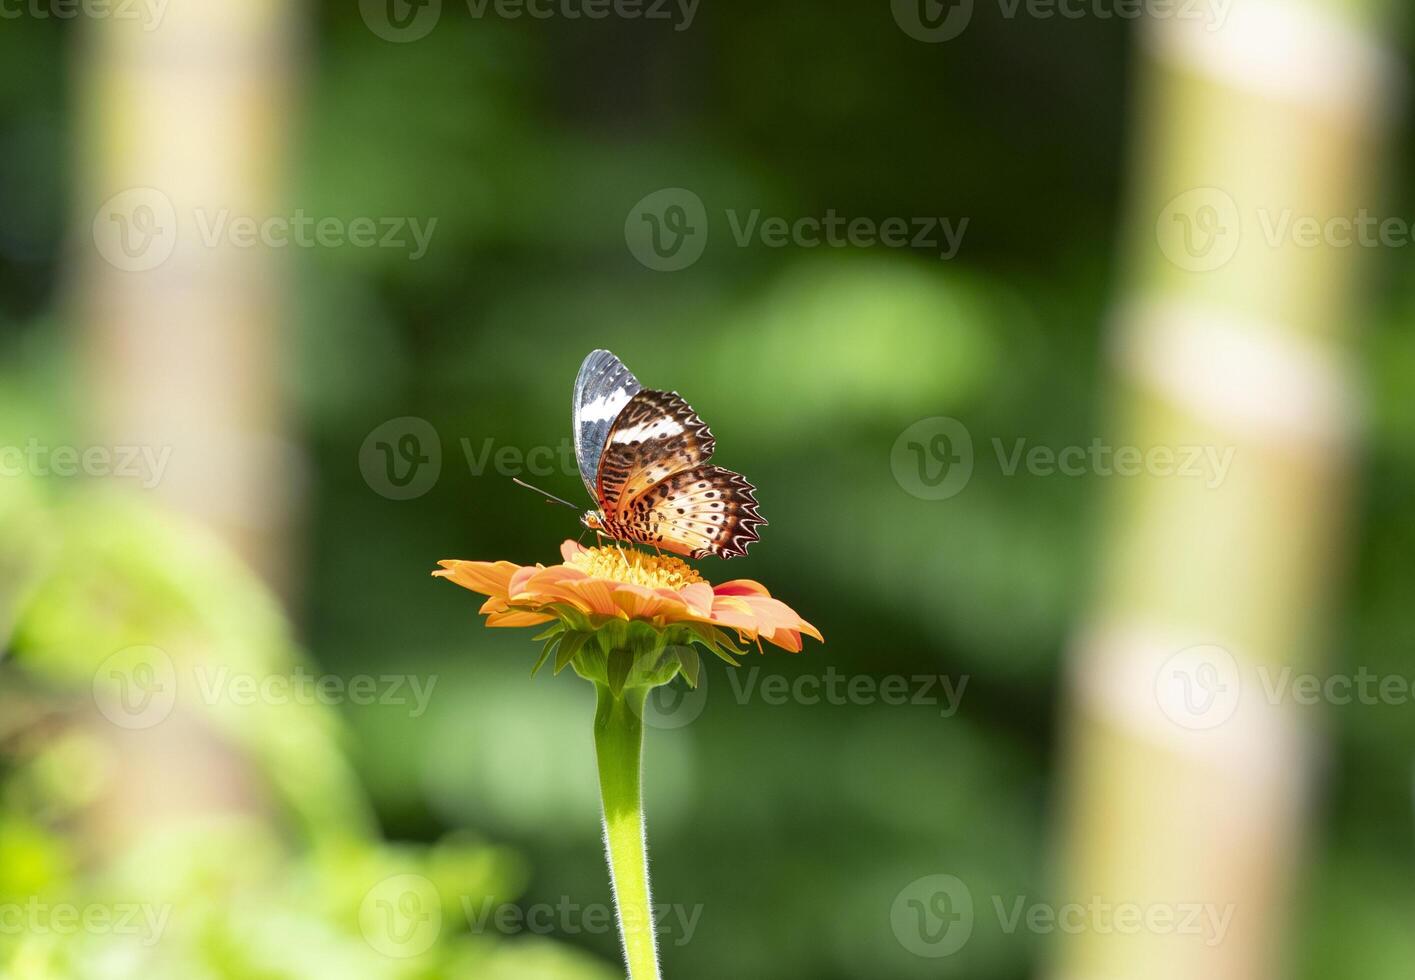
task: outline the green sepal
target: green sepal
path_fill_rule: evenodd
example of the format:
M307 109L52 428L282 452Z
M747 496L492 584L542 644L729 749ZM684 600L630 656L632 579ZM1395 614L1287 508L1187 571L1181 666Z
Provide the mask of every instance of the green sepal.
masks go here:
M735 667L741 664L735 657L744 655L744 651L740 650L728 640L726 636L720 629L704 624L692 624L690 628L694 634L695 640L705 647L716 656Z
M563 623L566 629L586 633L592 632L593 626L588 616L575 607L564 603L555 603L548 607Z
M606 656L613 651L625 648L627 644L629 631L627 621L615 619L607 621L594 631L594 635L599 648Z
M617 698L621 697L626 682L635 665L635 657L632 651L621 649L611 651L607 655L606 680L613 695Z
M589 633L575 631L566 633L557 651L554 672L557 675L569 665L584 646L589 638Z
M564 622L556 621L550 625L540 633L532 637L532 641L537 641L544 640L564 631L565 627Z
M627 645L637 657L651 660L659 655L664 649L667 639L667 632L657 629L645 622L635 621L629 624L629 641Z
M690 687L696 689L698 685L701 668L701 660L696 650L690 645L683 644L672 648L677 657L681 673Z
M531 677L535 677L538 672L546 662L550 656L552 652L561 641L563 637L563 632L557 632L547 640L539 657L531 671Z

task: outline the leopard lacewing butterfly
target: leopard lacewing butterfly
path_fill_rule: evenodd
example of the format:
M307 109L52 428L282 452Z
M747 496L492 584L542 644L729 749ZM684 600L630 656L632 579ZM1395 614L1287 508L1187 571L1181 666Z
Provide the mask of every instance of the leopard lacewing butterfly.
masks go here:
M726 558L744 555L765 520L760 516L753 486L741 474L710 464L716 441L704 422L678 393L645 388L614 354L602 349L591 352L581 365L573 389L573 419L575 452L581 476L598 509L586 512L580 520L588 528L620 540L640 543L693 558L715 555Z

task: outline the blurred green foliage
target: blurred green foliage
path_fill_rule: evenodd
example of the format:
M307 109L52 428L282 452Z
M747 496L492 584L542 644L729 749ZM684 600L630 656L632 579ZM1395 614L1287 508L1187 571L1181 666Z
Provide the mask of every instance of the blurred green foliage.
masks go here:
M714 427L722 463L752 478L771 524L749 558L706 573L757 578L824 630L828 645L747 662L746 671L968 677L959 713L923 706L742 703L722 664L707 664L707 704L692 724L649 731L647 789L656 898L703 911L691 943L664 942L665 973L678 979L1019 978L1035 968L1042 941L980 920L973 942L947 961L918 959L895 940L888 911L898 890L925 873L956 873L979 895L1046 895L1047 802L1055 797L1054 708L1062 646L1087 594L1098 480L1009 476L981 461L966 492L942 505L905 494L890 474L890 446L908 424L934 414L963 419L983 455L993 440L1083 446L1102 431L1101 349L1125 159L1127 26L1113 21L976 23L964 44L914 44L876 4L789 3L703 5L696 26L475 20L453 4L427 39L397 46L369 33L353 4L322 3L313 11L290 205L317 215L437 218L429 255L351 248L292 254L297 307L289 329L287 388L307 456L305 575L292 616L312 664L342 676L398 670L438 681L426 715L386 706L216 713L215 732L257 768L270 818L196 824L94 854L95 836L76 823L116 766L103 739L81 726L38 737L87 698L95 664L115 648L158 640L255 672L290 669L301 658L276 603L198 535L104 496L6 479L0 487L0 616L10 628L4 687L0 902L37 893L76 904L140 892L185 911L156 953L97 936L76 944L0 935L0 965L18 980L58 977L594 977L615 975L616 938L605 932L493 938L452 931L423 959L382 958L359 935L357 905L374 882L406 872L445 882L444 892L532 904L607 903L589 732L592 692L573 677L526 679L536 648L519 632L482 630L470 597L426 577L440 557L552 561L575 519L510 485L509 473L472 472L465 447L559 448L569 438L570 380L588 349L610 347L649 385L679 389ZM10 370L1 393L5 438L76 438L64 260L73 118L63 56L72 38L54 24L19 21L0 30L0 325ZM1370 980L1405 977L1412 957L1411 714L1408 708L1338 709L1295 960L1314 979L1357 963ZM1352 531L1353 574L1330 654L1336 667L1411 675L1415 462L1415 364L1408 254L1378 256L1363 356L1371 415ZM829 208L847 216L969 216L962 255L736 247L722 212L817 216ZM624 217L643 195L669 185L694 189L714 217L706 254L690 271L664 275L639 266L623 243ZM359 447L374 427L402 415L427 419L442 440L443 475L430 492L410 502L383 498L359 476ZM536 482L578 501L579 476L560 467ZM1404 173L1393 182L1391 214L1410 201Z

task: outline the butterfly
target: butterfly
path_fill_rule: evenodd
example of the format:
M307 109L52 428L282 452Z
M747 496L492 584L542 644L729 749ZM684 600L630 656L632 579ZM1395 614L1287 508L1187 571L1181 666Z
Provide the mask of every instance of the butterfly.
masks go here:
M582 515L583 526L623 541L637 542L696 559L712 554L725 558L745 555L748 544L759 539L757 528L768 523L760 516L753 486L740 474L709 463L716 444L710 429L678 393L644 388L617 356L601 349L592 351L582 363L573 388L573 421L575 453L582 479L598 508Z

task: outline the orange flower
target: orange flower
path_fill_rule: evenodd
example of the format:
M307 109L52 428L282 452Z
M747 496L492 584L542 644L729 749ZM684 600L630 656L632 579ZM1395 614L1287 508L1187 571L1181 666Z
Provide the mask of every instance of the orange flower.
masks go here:
M434 575L489 597L479 611L487 616L487 626L530 626L561 619L567 630L592 631L617 623L644 623L659 632L682 628L711 648L722 630L733 630L743 643L764 640L794 653L802 649L802 633L823 642L821 632L754 580L739 579L712 586L681 559L615 546L585 548L568 539L561 545L563 564L524 566L505 561L494 562L443 560Z

